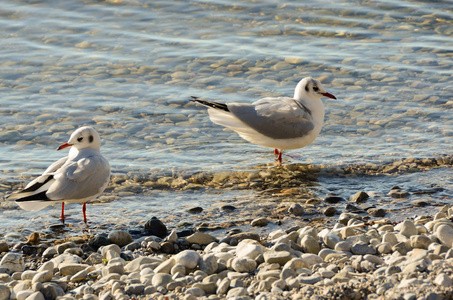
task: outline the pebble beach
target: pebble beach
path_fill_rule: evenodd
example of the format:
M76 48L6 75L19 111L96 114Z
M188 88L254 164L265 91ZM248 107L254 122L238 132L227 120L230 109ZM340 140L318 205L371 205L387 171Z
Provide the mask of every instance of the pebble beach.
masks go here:
M405 1L288 1L280 4L270 0L227 2L221 0L203 1L86 0L73 2L12 0L2 2L0 61L0 198L0 300L127 299L373 299L432 300L453 299L453 170L452 139L453 15L449 1L423 2ZM322 100L327 111L323 128L315 142L305 148L284 152L283 166L276 166L272 150L245 142L233 132L211 123L205 110L190 102L192 96L219 102L252 102L262 97L291 96L298 81L308 75L319 79L325 88L339 99ZM82 222L81 204L67 204L65 225L59 219L59 204L39 211L23 211L5 196L20 189L67 152L54 150L79 126L93 126L101 137L101 151L112 167L111 181L102 195L87 204L88 225Z

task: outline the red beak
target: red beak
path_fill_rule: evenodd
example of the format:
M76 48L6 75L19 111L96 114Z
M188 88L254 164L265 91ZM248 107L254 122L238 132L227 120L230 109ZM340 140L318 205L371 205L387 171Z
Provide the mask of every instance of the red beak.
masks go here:
M337 98L333 95L327 92L326 93L322 93L323 96L333 99L337 100Z
M65 143L61 145L57 148L57 152L59 150L61 150L65 148L70 147L73 145L71 144Z

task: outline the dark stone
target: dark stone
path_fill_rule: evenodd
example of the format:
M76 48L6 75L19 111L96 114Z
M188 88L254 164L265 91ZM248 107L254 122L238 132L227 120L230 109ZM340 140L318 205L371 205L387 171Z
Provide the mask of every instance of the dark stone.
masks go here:
M336 211L337 211L335 207L330 206L326 208L323 213L325 214L323 215L330 217L335 215Z
M423 200L417 200L410 202L414 205L412 206L419 207L424 207L430 205L431 205L431 203L427 201Z
M138 242L132 242L130 243L125 246L124 245L124 250L128 250L133 251L139 249L141 246L142 245Z
M386 210L381 208L371 208L366 211L370 214L370 215L374 217L381 218L385 216L386 214Z
M180 237L186 237L191 235L196 232L192 229L187 229L185 230L184 230L177 232L177 236Z
M57 297L58 295L55 286L51 285L45 285L40 291L43 295L45 300L55 300Z
M240 233L243 231L239 228L234 228L226 232L227 236L229 236Z
M358 191L358 192L354 194L354 195L350 197L350 201L357 203L361 203L366 201L369 197L370 196L366 193L362 191Z
M189 213L196 214L200 213L204 210L203 209L202 207L193 207L195 208L191 208L187 210Z
M294 231L296 231L300 229L300 226L296 226L298 225L291 227L286 230L285 232L288 234Z
M222 210L226 212L231 212L237 209L235 208L237 207L235 207L231 205L225 205L221 207L221 211Z
M132 251L128 250L124 251L122 251L120 255L120 257L126 261L132 261L134 259L134 255L133 255Z
M174 243L169 242L165 242L161 244L161 248L160 251L167 254L173 254L174 252L175 248L173 244Z
M337 203L343 201L347 201L343 198L338 196L329 196L324 199L324 202L329 203Z
M91 247L88 243L85 243L80 246L80 247L84 253L89 253L97 251Z
M160 220L155 217L152 217L145 225L145 230L147 234L163 238L168 234L167 228Z
M90 239L89 243L88 243L90 247L97 251L101 246L103 246L110 245L111 243L110 239L108 239L106 235L100 234L97 235L91 239Z
M37 255L38 251L38 247L34 246L26 245L24 245L21 249L24 255L28 255L33 256Z

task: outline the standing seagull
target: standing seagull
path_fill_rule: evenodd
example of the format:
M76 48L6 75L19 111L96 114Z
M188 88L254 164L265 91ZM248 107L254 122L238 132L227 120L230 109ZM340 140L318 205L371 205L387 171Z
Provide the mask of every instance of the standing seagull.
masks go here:
M73 132L68 141L57 148L59 150L72 146L67 157L62 158L55 162L46 169L43 174L29 183L24 190L11 195L7 198L15 201L22 209L35 211L58 202L62 203L61 219L64 223L64 203L83 203L82 209L85 223L87 223L86 214L86 202L94 199L103 192L108 184L110 176L110 167L108 161L100 154L100 138L97 132L91 127L82 127Z
M274 148L279 164L282 164L282 150L301 148L311 144L319 134L323 125L325 110L320 98L323 96L336 99L334 95L326 92L319 81L310 77L306 77L297 84L293 98L287 97L269 97L263 98L251 104L237 103L220 103L202 100L195 97L191 100L208 107L209 116L212 122L234 130L244 139L252 143L267 147Z

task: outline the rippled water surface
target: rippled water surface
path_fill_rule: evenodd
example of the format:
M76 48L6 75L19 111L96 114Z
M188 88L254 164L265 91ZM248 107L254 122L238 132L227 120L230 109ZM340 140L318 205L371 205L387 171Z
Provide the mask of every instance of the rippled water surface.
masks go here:
M66 154L52 150L65 141L73 130L82 125L93 125L103 138L102 151L112 165L113 175L131 178L140 174L159 176L187 176L201 172L215 173L233 170L257 170L274 161L272 150L245 142L234 133L211 123L204 109L189 102L190 95L221 101L251 102L265 96L292 95L297 82L306 75L320 78L326 89L337 97L337 101L325 99L326 117L322 132L313 144L303 149L289 151L285 163L300 163L318 166L378 165L408 158L433 158L452 153L453 117L453 9L450 1L285 1L165 1L1 1L0 86L0 143L1 193L8 194L12 183L24 183L41 172L51 163ZM183 191L152 189L147 195L137 192L123 196L111 189L106 193L113 201L88 206L95 216L94 223L131 221L155 215L172 219L175 213L197 205L208 207L220 202L250 196L251 191L236 192L195 190ZM429 187L436 184L445 190L430 195L432 201L448 202L452 191L451 168L444 166L440 169L402 175L349 179L320 176L315 194L321 197L333 192L346 197L358 190L366 188L384 193L396 185ZM1 228L30 227L25 221L35 218L44 226L59 214L57 206L34 214L18 210L14 203L3 202ZM74 204L69 209L79 214L79 205Z

